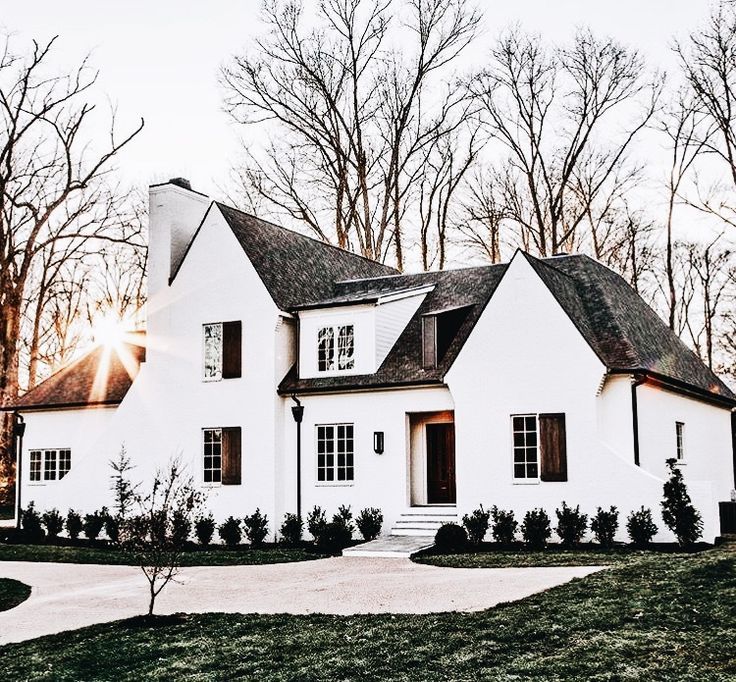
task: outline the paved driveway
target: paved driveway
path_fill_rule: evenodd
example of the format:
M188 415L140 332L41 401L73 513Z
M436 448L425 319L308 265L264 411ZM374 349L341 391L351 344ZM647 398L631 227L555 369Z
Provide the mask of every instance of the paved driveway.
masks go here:
M170 584L158 598L156 613L193 612L277 613L306 614L429 613L434 612L483 610L502 602L513 601L597 571L599 567L464 569L434 567L414 563L407 559L340 557L312 561L258 566L194 567L182 569L176 584ZM21 580L33 588L31 597L19 607L0 613L0 644L34 638L39 636L145 613L148 601L147 582L137 567L19 562L0 562L0 576Z

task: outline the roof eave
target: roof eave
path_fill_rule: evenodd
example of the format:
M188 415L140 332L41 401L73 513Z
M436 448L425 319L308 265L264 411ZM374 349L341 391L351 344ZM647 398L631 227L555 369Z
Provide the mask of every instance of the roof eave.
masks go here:
M630 367L626 368L609 368L609 374L614 375L630 374L643 376L647 383L665 388L680 394L722 407L732 409L736 408L736 399L728 396L713 392L683 381L675 379L643 367Z
M48 411L66 409L78 409L100 407L109 407L121 405L122 399L116 399L114 400L87 402L51 403L46 403L26 405L20 404L0 406L0 412L17 412L42 411Z

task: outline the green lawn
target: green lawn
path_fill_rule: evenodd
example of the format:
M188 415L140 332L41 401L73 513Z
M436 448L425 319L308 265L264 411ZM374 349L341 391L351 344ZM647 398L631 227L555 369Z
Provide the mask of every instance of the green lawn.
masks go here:
M520 548L513 550L502 550L498 549L454 554L444 554L428 552L415 557L417 563L456 568L493 568L516 567L563 566L619 565L657 555L657 551L640 551L625 547L618 547L608 550L594 546L571 550L550 546L546 550L536 551Z
M190 616L180 623L164 619L154 626L133 620L101 625L0 648L5 680L230 680L234 679L285 680L431 680L640 681L723 681L736 679L736 550L732 545L689 555L656 553L637 556L601 572L517 602L479 613L420 616L276 616L209 614Z
M118 549L70 546L0 544L0 561L26 561L71 563L127 565L131 563L131 557ZM185 552L182 556L182 566L213 566L282 563L323 558L325 555L310 550L272 547L262 549L236 548L231 550L220 547L214 547L210 549L201 549Z
M30 597L31 588L23 583L12 579L0 578L0 612L8 610L18 605Z

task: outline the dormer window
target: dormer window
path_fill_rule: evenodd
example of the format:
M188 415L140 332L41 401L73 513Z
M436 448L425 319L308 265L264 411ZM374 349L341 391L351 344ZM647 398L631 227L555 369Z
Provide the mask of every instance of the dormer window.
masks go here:
M435 369L445 356L470 310L470 306L463 306L455 308L426 313L422 318L422 363L424 369Z
M242 321L232 321L230 322L208 323L203 325L203 381L219 381L223 379L238 378L242 376Z
M355 350L354 325L329 326L321 327L318 331L317 355L318 355L318 372L346 371L354 369L355 363Z

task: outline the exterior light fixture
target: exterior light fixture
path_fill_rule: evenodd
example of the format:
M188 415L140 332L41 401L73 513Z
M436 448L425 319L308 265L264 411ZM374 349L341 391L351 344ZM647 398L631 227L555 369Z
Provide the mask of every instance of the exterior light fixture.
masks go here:
M376 431L373 435L373 449L376 454L383 454L384 450L384 432L380 431Z

